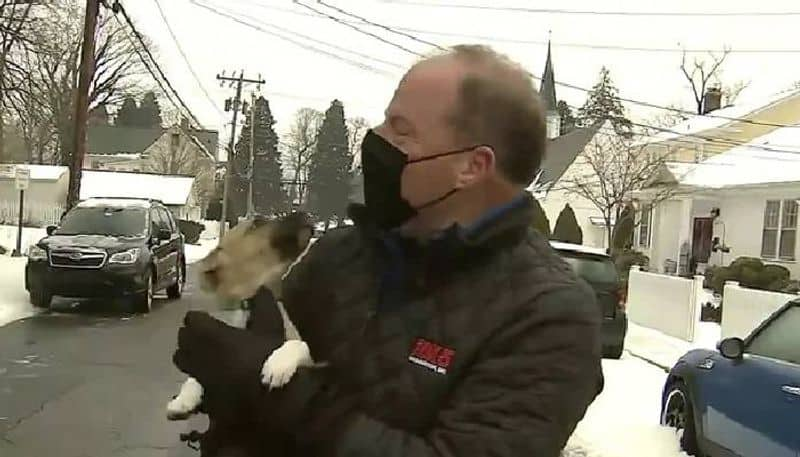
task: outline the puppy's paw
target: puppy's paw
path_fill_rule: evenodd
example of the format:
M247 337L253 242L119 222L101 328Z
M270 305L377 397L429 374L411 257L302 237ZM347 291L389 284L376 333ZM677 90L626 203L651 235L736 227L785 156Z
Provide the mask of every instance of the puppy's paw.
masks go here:
M273 352L267 359L262 368L262 383L271 389L283 386L288 383L296 371L298 367L311 365L311 358L309 348L305 342L298 340L289 340Z
M167 420L185 420L196 412L202 401L202 386L193 378L189 378L183 385L179 394L170 401L167 405Z

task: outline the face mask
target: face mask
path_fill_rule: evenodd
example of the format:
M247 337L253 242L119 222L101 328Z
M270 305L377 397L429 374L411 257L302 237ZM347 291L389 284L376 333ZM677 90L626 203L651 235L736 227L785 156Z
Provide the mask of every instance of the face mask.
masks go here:
M402 196L401 189L401 176L406 166L435 159L440 157L458 154L470 151L479 146L474 146L442 153L414 160L408 160L406 154L369 129L363 140L361 149L364 192L364 203L380 228L387 229L398 227L416 215L418 211L436 204L455 194L460 189L453 189L438 197L416 207L411 206Z

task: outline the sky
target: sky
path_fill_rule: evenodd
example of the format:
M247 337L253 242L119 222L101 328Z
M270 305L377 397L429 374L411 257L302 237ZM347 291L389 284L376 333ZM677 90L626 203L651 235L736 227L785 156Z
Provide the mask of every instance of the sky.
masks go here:
M791 0L766 0L759 2L704 0L675 0L668 2L573 0L323 0L332 5L394 29L413 29L412 36L442 46L460 43L483 43L507 54L536 75L542 75L547 49L546 42L551 39L556 81L587 88L592 87L602 66L608 67L622 97L660 105L677 105L690 110L694 99L680 70L681 49L733 49L724 64L723 82L750 81L739 100L755 100L785 89L800 78L799 4ZM219 129L223 139L229 136L230 114L222 112L223 100L234 95L234 89L215 80L217 74L243 70L246 77L265 79L259 93L269 99L279 134L287 131L296 110L306 106L324 111L335 97L343 101L347 117L363 116L372 124L378 123L402 73L421 55L434 49L429 45L374 26L357 25L377 37L369 36L311 11L290 0L121 0L139 29L153 41L161 65L176 89L205 127ZM586 92L557 86L557 97L576 107L585 101ZM159 4L188 60L210 98L203 93L168 30L156 4ZM626 103L633 119L650 119L660 111ZM330 16L358 22L314 0L301 0L306 4ZM660 48L667 51L638 51L589 48L585 45ZM512 8L537 8L595 12L586 14L520 11ZM754 10L778 15L708 16L688 13L748 13ZM677 15L612 15L599 12L669 12ZM452 4L505 8L509 10L458 8ZM408 51L380 41L390 40ZM708 54L690 53L689 60ZM257 87L245 86L245 95Z

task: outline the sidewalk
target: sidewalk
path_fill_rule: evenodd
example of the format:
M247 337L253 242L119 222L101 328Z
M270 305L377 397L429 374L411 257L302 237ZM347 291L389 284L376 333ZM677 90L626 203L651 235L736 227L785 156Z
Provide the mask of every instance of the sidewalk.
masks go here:
M675 364L680 357L690 350L701 348L714 350L720 337L720 326L712 322L698 322L694 342L688 342L662 333L658 331L629 322L628 332L626 338L626 349L631 355L644 360L667 371Z

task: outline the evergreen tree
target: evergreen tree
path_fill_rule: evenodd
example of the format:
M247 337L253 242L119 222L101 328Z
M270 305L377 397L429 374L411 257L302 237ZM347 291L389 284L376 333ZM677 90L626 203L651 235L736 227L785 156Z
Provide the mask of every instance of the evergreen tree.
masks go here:
M156 129L162 126L161 110L158 101L154 92L150 91L144 94L144 96L139 106L137 117L136 115L137 126L145 128L152 128Z
M570 106L566 102L562 100L557 102L557 109L560 119L560 134L563 135L572 131L575 127L576 119Z
M351 160L349 152L348 133L345 121L343 104L338 100L334 100L326 112L318 134L316 150L309 172L309 181L308 186L309 198L308 202L311 210L320 220L325 222L326 229L332 218L337 218L340 223L346 215L346 209L351 188Z
M573 209L567 203L560 213L558 217L553 231L552 238L555 241L576 244L582 244L583 238L582 231L577 221Z
M248 207L249 185L251 176L250 161L250 142L252 129L254 159L252 172L253 186L253 204L255 212L266 215L271 215L288 210L288 199L281 184L282 174L280 155L277 148L278 138L273 127L275 123L267 100L263 97L259 97L251 108L254 112L245 116L246 121L236 144L233 165L234 172L230 185L228 202L230 213L237 217L246 215ZM255 116L255 129L252 121Z
M122 104L117 113L115 121L115 125L120 126L130 126L130 127L138 125L138 119L139 109L135 100L132 96L126 96L124 99Z
M618 91L611 78L609 70L605 66L601 68L598 80L589 93L586 101L582 107L578 110L578 119L582 121L583 125L591 125L610 120L615 130L618 134L627 135L631 134L632 126L631 121L625 116L625 109L620 101Z
M534 199L533 212L533 217L531 222L531 226L540 233L546 238L549 239L551 234L550 229L550 224L546 214L539 203L538 200Z

